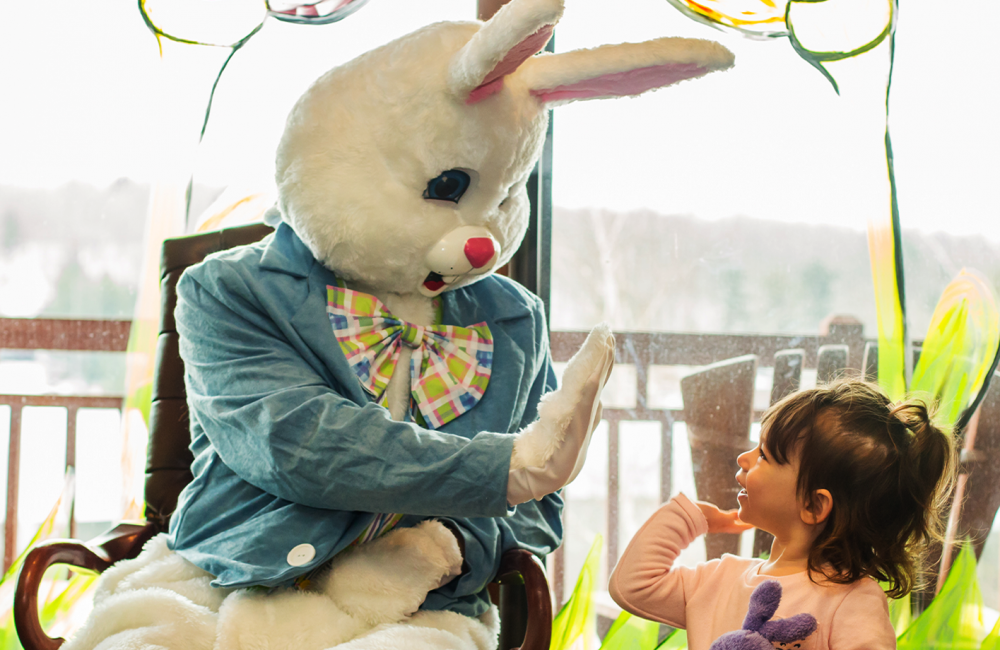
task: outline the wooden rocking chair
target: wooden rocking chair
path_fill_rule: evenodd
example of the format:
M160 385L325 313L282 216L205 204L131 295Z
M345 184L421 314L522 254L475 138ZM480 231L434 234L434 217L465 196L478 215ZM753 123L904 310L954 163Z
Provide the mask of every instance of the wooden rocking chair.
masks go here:
M54 540L39 545L30 551L19 574L14 605L14 617L19 638L25 650L57 650L65 639L49 637L40 625L38 595L43 574L52 565L63 564L101 572L117 561L136 557L150 537L167 530L181 490L192 478L188 412L185 392L183 364L178 352L178 339L173 316L176 299L176 284L184 270L214 252L256 242L271 232L269 227L259 224L172 239L164 242L161 260L161 322L157 348L145 485L146 522L122 523L98 538L85 542L73 540ZM549 650L552 621L552 603L545 573L540 561L527 551L515 550L504 554L496 580L490 587L491 598L500 608L501 629L499 650Z

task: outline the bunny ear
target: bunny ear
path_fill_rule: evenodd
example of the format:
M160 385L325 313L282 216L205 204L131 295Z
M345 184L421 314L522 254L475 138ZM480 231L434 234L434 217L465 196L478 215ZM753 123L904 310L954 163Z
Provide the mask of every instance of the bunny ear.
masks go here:
M488 21L480 29L466 45L453 56L449 66L448 83L451 90L468 104L473 104L499 91L503 85L503 77L513 72L526 60L544 48L551 37L554 26L563 13L563 0L514 0L504 6Z
M759 634L771 642L782 642L786 643L805 639L817 629L817 621L811 614L803 613L788 618L774 621L769 621L760 628Z
M519 74L528 86L530 93L545 104L564 103L579 100L637 95L649 90L674 84L680 81L700 77L710 72L731 68L734 62L734 54L716 42L697 39L677 38L663 38L641 43L626 43L533 58Z
M759 631L762 627L774 614L779 606L782 592L781 584L774 580L766 580L756 587L751 595L747 614L742 625L742 629L752 631Z

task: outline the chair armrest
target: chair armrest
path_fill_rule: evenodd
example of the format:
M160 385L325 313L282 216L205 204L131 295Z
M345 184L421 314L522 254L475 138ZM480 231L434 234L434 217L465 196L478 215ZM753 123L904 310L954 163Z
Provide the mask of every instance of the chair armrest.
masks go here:
M38 593L44 573L51 565L64 564L101 573L116 561L135 557L155 532L152 524L120 524L108 532L86 543L70 540L52 540L38 545L29 552L19 573L14 602L14 621L20 641L25 650L55 650L61 646L65 639L49 637L41 627L38 603Z
M528 615L524 641L519 650L549 650L551 641L553 615L551 598L544 568L539 559L525 549L510 550L503 554L496 580L499 584L512 583L523 583L526 592Z

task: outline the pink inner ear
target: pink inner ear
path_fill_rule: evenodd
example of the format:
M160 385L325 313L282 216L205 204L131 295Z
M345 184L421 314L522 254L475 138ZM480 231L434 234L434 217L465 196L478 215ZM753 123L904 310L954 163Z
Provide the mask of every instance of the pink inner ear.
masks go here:
M554 25L546 25L520 42L507 52L506 56L489 72L479 86L470 92L465 104L474 104L500 91L503 86L503 77L513 72L526 60L541 50L551 37Z
M563 100L585 99L599 97L636 95L651 89L666 86L687 79L699 76L706 72L706 68L696 63L677 64L671 63L608 74L549 89L534 89L530 93L544 103Z

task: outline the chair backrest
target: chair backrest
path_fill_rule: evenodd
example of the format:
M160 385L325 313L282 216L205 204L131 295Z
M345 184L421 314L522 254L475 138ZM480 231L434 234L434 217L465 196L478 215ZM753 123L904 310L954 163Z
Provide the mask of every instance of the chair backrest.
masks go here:
M163 245L160 266L161 310L150 415L145 487L146 519L155 525L157 532L166 532L180 492L192 479L190 468L193 458L190 449L189 421L184 380L184 367L178 351L179 340L174 319L177 282L185 269L204 260L209 254L258 241L271 232L271 228L263 224L244 226L166 240Z

